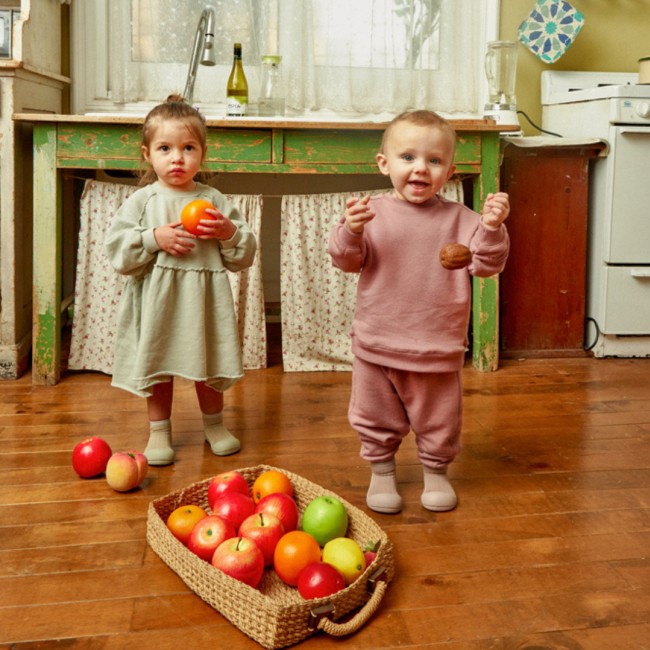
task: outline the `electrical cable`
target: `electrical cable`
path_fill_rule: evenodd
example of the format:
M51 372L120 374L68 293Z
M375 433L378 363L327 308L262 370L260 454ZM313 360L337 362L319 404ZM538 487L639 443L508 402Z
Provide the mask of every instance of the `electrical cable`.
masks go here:
M587 328L587 324L590 323L594 325L596 335L594 340L591 344L587 346L582 346L585 351L591 351L598 341L601 332L597 322L594 318L590 317L585 317L585 340L586 338Z
M542 133L556 137L561 138L564 137L560 134L542 129L542 128L535 124L531 119L525 112L521 110L517 110L517 114L522 115L529 123L533 127Z

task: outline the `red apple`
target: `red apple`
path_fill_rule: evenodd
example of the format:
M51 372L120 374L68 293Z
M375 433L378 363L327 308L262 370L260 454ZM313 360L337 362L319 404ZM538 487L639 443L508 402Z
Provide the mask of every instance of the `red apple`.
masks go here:
M346 584L345 580L342 574L333 566L324 562L318 562L307 565L301 572L298 577L297 586L298 591L304 599L310 599L328 597L344 588Z
M202 519L195 524L190 534L187 544L188 549L206 561L210 562L217 547L223 542L236 536L236 532L234 528L231 524L220 517L215 515L211 515Z
M286 533L295 530L297 526L299 514L297 505L294 499L289 495L282 493L273 493L262 498L258 503L255 510L256 513L265 513L275 515L282 523Z
M237 532L242 522L249 516L255 512L255 505L251 497L238 492L228 492L217 498L211 508L213 514L217 515L230 522Z
M253 541L242 537L234 537L223 542L215 551L212 558L212 565L232 577L245 583L254 588L258 586L264 572L264 557L261 551Z
M207 497L211 510L217 498L228 492L239 492L250 497L250 488L245 478L238 471L230 471L215 476L211 480L208 486Z
M72 454L72 464L73 468L78 475L83 478L89 478L101 475L105 471L108 461L112 454L112 450L106 441L98 437L89 437L77 444L74 448Z
M263 553L265 566L269 566L273 564L273 554L278 541L284 534L284 528L281 522L275 515L267 513L256 513L246 518L240 526L238 534L240 536L254 541Z
M138 452L115 452L110 458L106 466L106 479L110 487L117 491L125 492L135 488L139 485L144 477L142 471L146 475L147 466L146 457ZM144 462L139 458L136 455L144 457Z

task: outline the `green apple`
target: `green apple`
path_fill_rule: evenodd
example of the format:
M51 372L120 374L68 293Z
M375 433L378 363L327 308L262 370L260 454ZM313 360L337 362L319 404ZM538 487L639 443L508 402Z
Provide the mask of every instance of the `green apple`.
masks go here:
M309 502L302 515L301 526L302 530L313 536L318 542L321 547L331 540L345 535L348 525L348 515L345 507L339 499L328 495L321 495Z

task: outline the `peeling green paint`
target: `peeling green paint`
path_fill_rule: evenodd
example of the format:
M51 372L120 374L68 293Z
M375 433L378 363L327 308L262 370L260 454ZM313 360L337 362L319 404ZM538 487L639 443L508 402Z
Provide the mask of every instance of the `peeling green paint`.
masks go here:
M479 371L495 371L498 365L498 275L488 278L473 278L473 364Z
M57 310L49 310L43 313L35 313L33 339L33 376L40 379L37 383L53 385L57 383L59 377L60 355L60 340L53 334L59 332L60 324L60 316Z

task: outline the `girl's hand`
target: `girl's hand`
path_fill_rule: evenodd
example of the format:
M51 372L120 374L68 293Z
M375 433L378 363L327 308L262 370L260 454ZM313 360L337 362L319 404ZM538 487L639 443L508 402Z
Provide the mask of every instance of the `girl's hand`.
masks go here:
M180 257L188 253L194 248L194 244L191 240L197 237L181 228L181 222L179 221L167 225L155 228L154 235L160 249L173 256Z
M345 220L347 229L354 234L362 234L364 229L365 224L375 217L375 213L368 205L370 198L368 195L360 199L356 197L350 197L346 202Z
M510 209L509 202L509 195L503 192L488 195L482 212L482 222L486 227L495 229L499 227L502 222L508 217Z
M199 222L198 229L201 234L197 235L199 239L209 239L228 240L234 235L237 229L233 222L225 216L218 210L206 209L207 213L214 215L217 219L203 219Z

